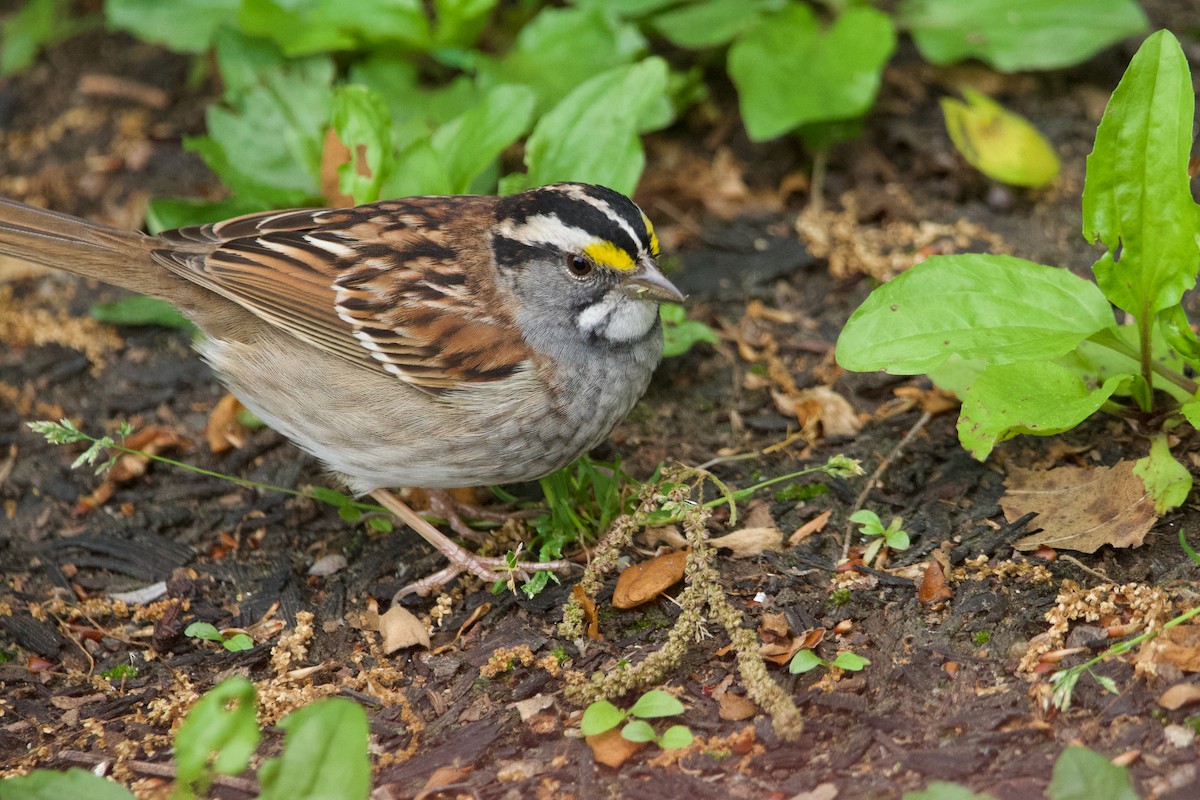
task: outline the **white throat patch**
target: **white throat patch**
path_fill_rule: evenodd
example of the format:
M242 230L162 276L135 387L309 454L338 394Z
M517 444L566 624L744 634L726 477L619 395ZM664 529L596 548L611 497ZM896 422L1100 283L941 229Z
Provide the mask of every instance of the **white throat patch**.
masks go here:
M653 327L658 315L657 305L651 302L635 300L626 296L617 288L605 294L600 300L583 310L577 318L577 324L581 331L589 335L596 335L608 340L621 343L636 341L645 337Z

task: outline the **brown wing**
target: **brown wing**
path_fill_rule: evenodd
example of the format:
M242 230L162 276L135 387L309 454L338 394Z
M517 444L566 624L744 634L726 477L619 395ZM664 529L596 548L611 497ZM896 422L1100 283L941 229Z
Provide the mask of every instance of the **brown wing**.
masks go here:
M490 281L482 279L487 264L460 257L464 247L483 260L482 242L463 241L446 222L459 215L490 214L491 197L430 197L383 202L349 209L268 212L164 233L159 237L167 246L154 251L155 259L169 269L235 302L266 321L319 348L360 365L384 370L423 390L438 393L478 382L499 380L514 374L532 355ZM478 226L470 226L464 236L481 236Z

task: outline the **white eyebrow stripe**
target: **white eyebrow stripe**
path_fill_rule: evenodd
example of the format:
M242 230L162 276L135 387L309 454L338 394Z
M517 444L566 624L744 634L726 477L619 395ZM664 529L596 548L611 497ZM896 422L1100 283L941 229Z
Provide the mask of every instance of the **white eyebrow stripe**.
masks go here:
M599 241L596 236L581 228L565 224L555 215L542 215L529 216L524 222L519 224L507 219L498 224L497 234L527 244L549 244L576 252L581 252L586 247Z
M616 213L610 204L594 197L587 193L583 188L576 186L570 186L566 193L578 200L584 202L598 210L615 223L627 234L634 245L636 251L641 252L643 248L638 234L625 218Z

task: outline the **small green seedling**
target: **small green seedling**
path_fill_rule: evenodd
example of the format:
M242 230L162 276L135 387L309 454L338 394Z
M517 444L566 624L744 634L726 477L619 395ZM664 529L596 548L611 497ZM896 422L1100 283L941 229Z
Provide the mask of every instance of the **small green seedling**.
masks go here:
M581 724L582 733L587 736L597 735L614 728L632 717L636 718L627 723L621 732L622 737L633 742L655 742L663 749L680 749L692 743L692 734L686 726L679 724L670 727L659 736L647 719L680 715L685 710L683 704L671 694L657 689L646 692L628 711L621 710L607 700L601 700L591 703L584 712Z
M793 674L802 674L819 667L832 668L836 667L847 671L858 672L871 663L868 659L848 651L842 651L832 662L821 658L811 649L800 649L793 657L789 665L789 672Z
M128 664L120 664L101 672L102 677L110 681L121 681L136 678L139 674L137 668Z
M194 622L187 627L184 632L186 636L219 643L228 651L235 652L253 649L254 641L245 633L238 633L227 638L211 624L203 622Z
M880 518L875 512L863 509L850 516L850 521L861 526L860 531L865 537L874 537L868 546L863 556L864 563L871 564L885 544L892 550L903 550L909 548L910 542L908 533L902 528L902 518L898 516L892 518L888 526L884 527Z

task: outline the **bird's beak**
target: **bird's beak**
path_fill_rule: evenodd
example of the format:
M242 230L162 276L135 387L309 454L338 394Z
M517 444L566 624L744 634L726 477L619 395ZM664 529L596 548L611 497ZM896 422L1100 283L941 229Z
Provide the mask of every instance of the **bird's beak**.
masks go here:
M627 294L634 299L645 299L660 302L682 303L686 298L675 285L666 277L658 266L648 258L643 258L633 271L624 276L622 284Z

